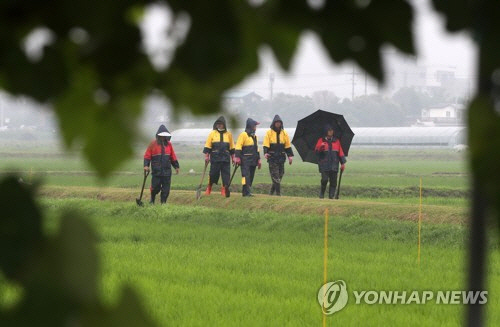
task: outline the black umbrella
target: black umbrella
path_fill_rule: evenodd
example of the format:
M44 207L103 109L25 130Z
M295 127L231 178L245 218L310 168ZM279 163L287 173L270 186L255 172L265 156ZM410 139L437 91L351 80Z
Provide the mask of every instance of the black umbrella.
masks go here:
M333 127L335 136L340 139L341 146L345 155L347 157L354 134L342 115L320 110L317 111L306 117L298 121L296 130L292 142L304 162L318 163L318 158L314 150L318 139L324 136L324 129L327 124Z

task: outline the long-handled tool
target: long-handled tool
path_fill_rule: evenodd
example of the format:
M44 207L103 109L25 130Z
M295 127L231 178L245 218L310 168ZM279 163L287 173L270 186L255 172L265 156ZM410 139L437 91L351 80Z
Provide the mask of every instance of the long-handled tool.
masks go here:
M199 185L196 191L196 198L198 201L201 197L201 190L203 182L206 172L209 162L207 161L205 161L205 164L201 180Z
M228 185L224 187L226 188L225 192L225 196L227 197L230 197L230 186L237 170L239 166L240 165L235 165L235 167L234 169Z
M335 197L335 199L339 199L339 194L340 190L341 182L343 171L342 169L340 172L337 188L337 189Z
M137 205L139 206L143 206L142 198L145 185L146 181L147 178L149 174L149 170L145 170L144 173L144 178L141 190L140 197L137 199L136 200Z

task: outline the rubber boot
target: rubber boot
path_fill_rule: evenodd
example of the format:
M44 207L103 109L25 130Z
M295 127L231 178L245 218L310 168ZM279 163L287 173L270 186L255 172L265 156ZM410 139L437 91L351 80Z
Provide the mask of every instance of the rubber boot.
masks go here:
M166 204L167 200L167 198L162 196L161 197L161 202L162 206L164 204Z
M330 185L329 190L329 199L334 199L336 189L335 187L331 187Z
M270 190L269 195L274 195L275 189L275 183L274 181Z
M248 195L248 196L253 197L254 196L252 192L251 191L251 187L247 185Z
M212 184L208 184L205 192L205 195L210 195L212 190Z
M277 196L281 196L281 191L280 189L281 185L280 183L276 183L275 190L276 190L276 194Z
M155 203L155 197L156 195L151 194L150 202L148 203L153 204Z
M327 184L325 183L323 183L325 184L321 183L321 188L319 198L322 199L324 198L325 193Z
M243 185L242 192L242 196L246 196L250 197L254 195L252 194L251 193L250 188L247 184Z

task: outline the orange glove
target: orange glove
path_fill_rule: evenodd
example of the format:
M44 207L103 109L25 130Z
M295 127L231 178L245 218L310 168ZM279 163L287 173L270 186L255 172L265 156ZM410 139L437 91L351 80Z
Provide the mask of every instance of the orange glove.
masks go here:
M343 170L344 172L345 167L345 164L341 164L341 168L340 166L342 172Z

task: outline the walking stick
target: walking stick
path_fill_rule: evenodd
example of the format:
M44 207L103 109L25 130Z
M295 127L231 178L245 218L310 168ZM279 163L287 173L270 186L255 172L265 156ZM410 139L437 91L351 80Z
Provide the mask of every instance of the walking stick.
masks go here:
M201 197L201 189L205 175L208 165L209 162L207 161L205 161L205 164L201 180L199 185L196 191L196 198L198 201Z
M239 166L240 165L235 165L235 168L234 169L228 185L224 187L226 188L225 192L226 190L226 197L230 197L230 190L229 188L232 182L234 176Z
M136 197L136 202L138 206L143 206L142 198L145 185L146 180L148 175L149 175L149 170L145 170L144 173L144 178L141 190L140 197L137 199Z
M337 191L335 197L335 199L339 199L339 194L340 190L341 182L343 171L342 169L339 176L338 184L337 189Z

